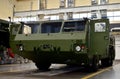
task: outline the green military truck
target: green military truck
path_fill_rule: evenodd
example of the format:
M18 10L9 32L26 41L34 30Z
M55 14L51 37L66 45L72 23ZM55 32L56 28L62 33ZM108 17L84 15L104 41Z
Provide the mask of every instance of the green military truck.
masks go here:
M11 44L13 51L20 55L33 61L36 65L38 69L48 69L51 64L54 63L63 63L69 65L74 65L87 67L93 70L93 71L97 71L100 65L104 67L108 66L112 66L114 58L115 58L114 38L113 37L109 35L109 20L107 19L101 19L91 20L84 18L86 19L72 20L62 20L50 21L32 22L22 23L18 25L15 25L11 26L11 38L12 36Z

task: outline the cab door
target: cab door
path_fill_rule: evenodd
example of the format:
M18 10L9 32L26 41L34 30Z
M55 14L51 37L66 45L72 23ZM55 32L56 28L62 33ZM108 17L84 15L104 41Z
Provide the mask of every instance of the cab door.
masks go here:
M90 44L89 42L90 46L89 44L90 48L90 53L95 54L97 54L105 56L106 55L109 44L109 20L107 19L101 19L97 20L91 20L90 23Z

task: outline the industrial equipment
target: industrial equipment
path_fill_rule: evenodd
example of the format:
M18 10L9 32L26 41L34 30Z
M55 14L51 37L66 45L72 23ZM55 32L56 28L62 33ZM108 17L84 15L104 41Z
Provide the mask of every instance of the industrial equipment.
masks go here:
M72 65L83 66L90 69L94 71L97 71L100 65L104 67L108 66L112 66L114 58L115 58L114 38L115 37L110 36L109 31L110 31L109 26L109 20L107 19L98 19L92 20L85 18L84 19L80 19L62 20L50 21L46 21L28 22L19 24L15 26L16 25L12 25L11 28L11 36L15 35L14 36L14 39L11 40L11 45L13 49L14 47L13 51L20 55L33 61L39 69L48 69L51 64L54 63L63 63L68 65ZM12 32L16 32L15 34Z

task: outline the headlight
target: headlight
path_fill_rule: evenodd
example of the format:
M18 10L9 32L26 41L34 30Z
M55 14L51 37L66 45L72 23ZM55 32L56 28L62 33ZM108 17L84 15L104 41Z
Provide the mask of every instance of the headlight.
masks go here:
M78 51L82 50L81 49L81 47L80 46L76 46L75 50Z
M19 45L19 51L23 51L24 49L25 48L21 45L20 47Z

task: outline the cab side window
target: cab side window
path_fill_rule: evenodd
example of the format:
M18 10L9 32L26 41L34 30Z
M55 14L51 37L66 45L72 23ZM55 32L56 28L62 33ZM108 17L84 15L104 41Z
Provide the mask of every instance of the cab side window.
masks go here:
M62 22L51 22L49 23L43 23L41 26L41 33L59 33L60 31L60 27L61 29Z
M31 29L31 33L34 34L38 32L38 28L40 24L38 23L34 24L25 24L28 25Z
M106 30L106 23L104 22L98 22L100 23L95 23L94 27L95 25L95 30L94 28L95 32L105 32Z
M85 21L73 21L71 22L65 22L63 28L63 32L67 32L76 31L84 31L85 29Z

